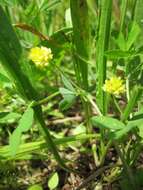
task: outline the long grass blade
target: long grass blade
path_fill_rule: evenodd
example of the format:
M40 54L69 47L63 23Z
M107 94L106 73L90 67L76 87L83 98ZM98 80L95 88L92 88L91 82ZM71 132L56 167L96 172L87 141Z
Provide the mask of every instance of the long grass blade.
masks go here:
M105 94L102 88L105 80L106 78L106 58L104 54L108 49L109 40L110 32L111 15L112 11L112 0L102 0L101 3L101 10L99 24L99 29L97 45L97 50L96 54L97 60L96 59L97 65L97 78L98 82L97 87L97 102L99 107L103 114L105 114L106 110L106 103Z

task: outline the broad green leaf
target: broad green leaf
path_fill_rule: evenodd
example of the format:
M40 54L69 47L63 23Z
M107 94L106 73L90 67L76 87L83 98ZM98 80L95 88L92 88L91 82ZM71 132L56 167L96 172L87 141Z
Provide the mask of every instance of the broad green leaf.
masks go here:
M33 115L34 113L32 108L30 106L25 112L19 122L19 124L18 128L19 128L21 132L25 132L29 130L31 128L33 121Z
M59 103L59 106L60 110L64 111L65 110L69 109L75 102L75 96L73 95L69 95L65 96L63 100Z
M43 190L42 186L38 184L34 184L36 185L33 185L26 190Z
M19 129L15 129L13 133L12 132L12 136L11 134L9 140L10 150L10 154L11 156L15 156L18 150L19 146L21 143L21 138L22 134L20 130Z
M75 90L73 86L69 80L63 75L62 76L62 80L64 84L65 87L69 90L75 92Z
M60 88L59 90L63 97L66 98L64 97L69 96L72 95L70 96L75 96L75 93L72 91L68 89L64 88Z
M28 107L28 108L23 115L20 120L19 123L18 127L16 128L10 137L10 151L12 156L14 156L16 153L19 147L21 141L21 137L23 132L27 132L31 127L33 122L33 113L34 113L32 108L30 107Z
M128 35L128 37L126 43L126 50L128 51L136 40L138 36L140 33L140 28L137 23L133 22L132 27Z
M59 182L59 177L57 172L55 172L50 178L48 182L48 186L50 190L53 190L58 186Z
M50 37L50 41L42 41L41 45L42 44L44 46L51 48L54 55L54 58L57 59L62 59L62 61L65 53L65 52L70 50L71 49L71 45L69 39L70 41L70 35L72 32L72 28L70 27L65 27L53 33ZM61 60L60 61L61 63Z
M71 91L65 88L60 88L59 90L62 95L64 99L59 103L59 106L60 110L64 111L65 110L69 109L75 102L76 97L73 91ZM67 83L66 84L67 86Z
M94 116L96 117L92 117L91 122L92 120L93 125L99 127L108 129L113 130L119 130L125 128L125 125L120 121L114 118L103 116Z
M13 112L0 112L0 123L9 123L10 121L10 123L15 121L21 117L21 115L17 113Z

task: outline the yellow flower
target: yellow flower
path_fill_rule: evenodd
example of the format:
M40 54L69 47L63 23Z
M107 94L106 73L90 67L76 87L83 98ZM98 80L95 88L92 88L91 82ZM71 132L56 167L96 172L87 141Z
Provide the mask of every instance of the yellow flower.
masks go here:
M42 47L35 47L30 50L29 55L29 59L33 61L38 67L44 67L48 65L50 60L53 58L53 55L50 48L45 47L41 46Z
M105 83L103 87L103 90L109 93L114 95L118 95L124 92L125 90L125 85L123 84L123 80L119 77L113 77L109 80L105 80Z

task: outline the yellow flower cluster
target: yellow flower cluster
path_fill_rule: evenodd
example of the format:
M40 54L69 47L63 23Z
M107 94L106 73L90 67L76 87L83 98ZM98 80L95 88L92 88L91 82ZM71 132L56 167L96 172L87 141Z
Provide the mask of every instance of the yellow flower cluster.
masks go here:
M109 80L105 80L105 83L103 87L103 90L109 93L114 95L118 95L124 92L125 90L125 85L123 84L123 80L119 77L113 77Z
M49 62L53 57L53 55L51 49L46 47L40 46L42 47L35 47L30 50L29 55L29 59L33 61L36 65L37 66L42 68L43 67L47 66L49 63Z

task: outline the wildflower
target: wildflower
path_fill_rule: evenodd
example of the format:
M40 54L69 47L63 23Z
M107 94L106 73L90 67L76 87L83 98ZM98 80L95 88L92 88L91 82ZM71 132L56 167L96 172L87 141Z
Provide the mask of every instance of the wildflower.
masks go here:
M53 55L50 48L45 47L41 46L42 47L35 47L30 50L29 55L29 59L33 61L38 67L44 67L48 65L50 60L53 58Z
M124 92L125 90L125 85L123 84L123 80L119 77L113 77L109 80L105 80L105 83L103 87L103 90L109 93L114 95L118 95Z

